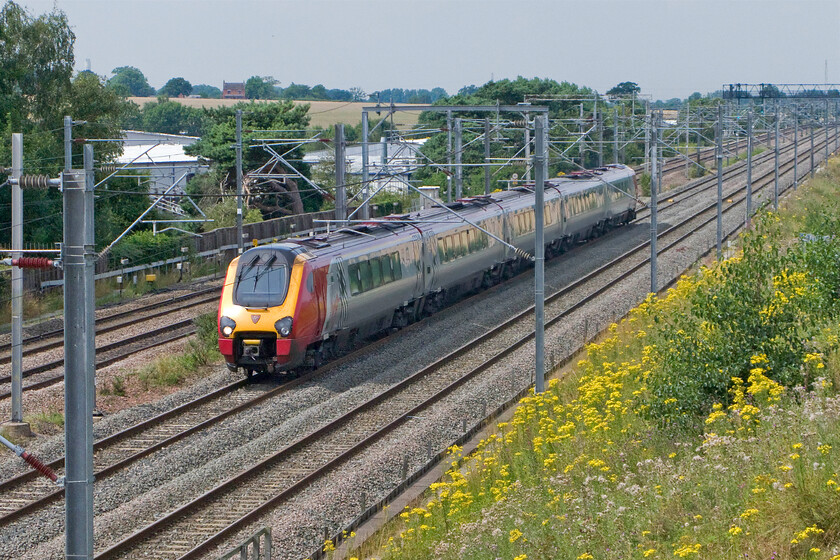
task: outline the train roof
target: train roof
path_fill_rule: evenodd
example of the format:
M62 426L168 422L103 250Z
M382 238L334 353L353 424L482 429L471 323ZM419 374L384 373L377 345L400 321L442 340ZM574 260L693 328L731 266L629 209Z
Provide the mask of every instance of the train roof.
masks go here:
M445 222L454 225L467 225L462 221L457 219L447 208L456 212L473 221L480 221L488 209L495 209L506 202L510 202L532 193L535 185L532 181L509 190L471 197L406 214L390 215L375 221L354 224L321 234L287 239L284 244L296 244L317 255L330 255L360 246L372 240L398 236L409 236L426 231L430 227L423 227L424 223L432 226L436 223L441 225ZM631 177L635 174L630 167L618 164L612 164L601 168L572 173L546 181L546 189L553 187L565 195L594 188L606 182L612 182Z

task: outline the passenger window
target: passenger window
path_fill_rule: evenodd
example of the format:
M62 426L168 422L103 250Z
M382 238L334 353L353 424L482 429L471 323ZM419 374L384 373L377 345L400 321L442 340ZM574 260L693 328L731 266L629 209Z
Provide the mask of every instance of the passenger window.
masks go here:
M391 255L392 258L394 277L397 281L402 278L402 269L400 261L400 256L398 252L396 252Z
M381 263L383 281L384 285L393 281L393 263L390 256L385 256L378 259Z
M372 287L371 269L369 261L364 261L359 263L359 267L361 282L361 288L363 292L370 290Z
M306 281L306 287L308 292L310 293L314 293L314 277L312 272L309 272Z
M446 236L445 241L446 244L445 261L451 261L454 257L454 252L453 241L452 236Z
M351 295L356 295L362 292L361 285L361 280L359 268L359 264L354 264L349 266L348 272L351 291Z
M381 264L379 258L372 258L369 262L371 266L372 278L372 288L376 288L382 285L382 275Z

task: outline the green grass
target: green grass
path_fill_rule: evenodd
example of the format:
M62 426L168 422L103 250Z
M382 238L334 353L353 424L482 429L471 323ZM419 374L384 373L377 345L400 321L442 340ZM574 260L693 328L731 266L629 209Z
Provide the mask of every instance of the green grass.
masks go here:
M357 552L356 557L387 559L576 559L683 558L840 559L840 318L836 294L840 288L840 205L836 201L840 178L840 166L833 164L827 173L792 198L781 213L764 215L742 240L742 254L683 279L662 298L650 298L586 349L586 357L559 379L550 380L547 392L523 398L510 423L504 423L467 458L452 449L453 468L427 494ZM818 239L805 244L798 239L801 232L815 233Z
M33 431L40 434L47 435L55 434L61 432L64 426L64 413L59 411L51 410L49 411L41 412L24 416L24 422L29 423Z
M187 377L201 367L219 360L220 356L217 347L216 316L213 312L196 317L197 336L188 342L187 349L184 353L161 357L149 365L142 368L135 374L145 389L156 387L171 387L179 384Z

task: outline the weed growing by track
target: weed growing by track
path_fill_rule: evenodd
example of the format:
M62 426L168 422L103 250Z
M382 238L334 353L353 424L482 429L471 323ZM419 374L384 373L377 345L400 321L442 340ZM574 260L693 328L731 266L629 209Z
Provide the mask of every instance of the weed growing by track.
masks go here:
M840 318L840 205L835 201L840 181L840 165L835 165L786 203L784 212L760 215L753 230L741 237L742 251L734 257L684 278L661 298L650 297L620 323L612 326L600 342L586 347L586 356L561 380L550 380L547 392L523 398L513 417L466 458L452 448L452 467L421 502L405 510L390 533L365 548L360 556L390 559L496 559L705 558L840 559Z
M179 384L185 377L194 372L200 367L218 360L220 356L217 347L218 341L217 337L216 316L213 312L197 317L194 321L197 328L196 336L187 343L187 348L184 353L164 356L139 371L137 375L144 388L157 387L166 387Z

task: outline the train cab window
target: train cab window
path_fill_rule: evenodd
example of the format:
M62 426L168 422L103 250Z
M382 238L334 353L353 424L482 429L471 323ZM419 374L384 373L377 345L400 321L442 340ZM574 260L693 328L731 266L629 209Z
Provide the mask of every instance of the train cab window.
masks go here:
M394 279L398 280L402 278L402 268L400 260L400 256L398 252L391 253L391 258L393 267Z
M348 267L350 289L351 287L351 295L356 295L362 292L361 285L361 279L360 272L358 264L353 264Z
M362 292L369 291L372 287L372 277L370 263L367 261L363 261L359 263L359 267L361 282L361 286Z
M233 296L233 300L235 304L247 307L263 308L282 305L286 298L289 284L290 271L284 257L272 252L259 252L246 260L241 260L238 265Z
M382 272L381 263L379 258L373 258L369 261L371 269L372 284L372 288L376 288L382 285Z

